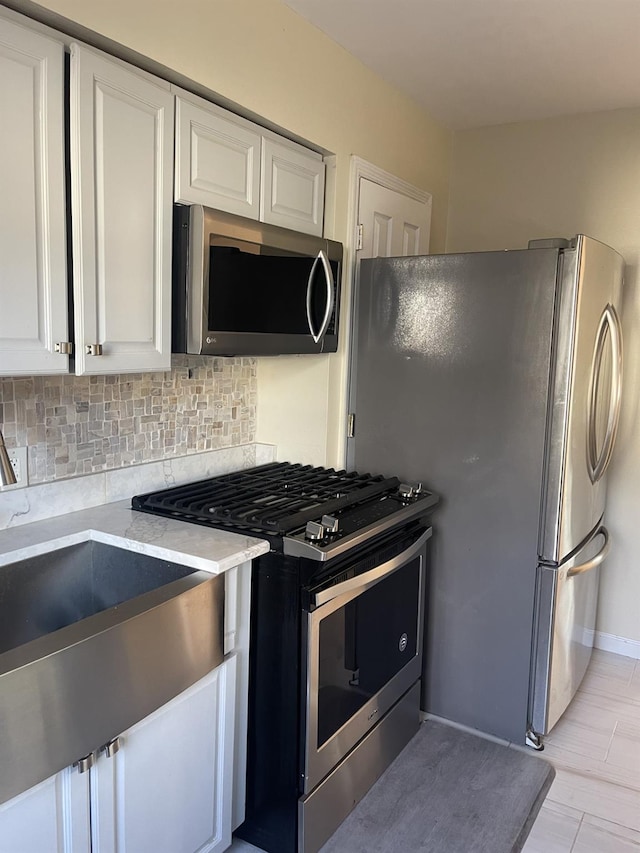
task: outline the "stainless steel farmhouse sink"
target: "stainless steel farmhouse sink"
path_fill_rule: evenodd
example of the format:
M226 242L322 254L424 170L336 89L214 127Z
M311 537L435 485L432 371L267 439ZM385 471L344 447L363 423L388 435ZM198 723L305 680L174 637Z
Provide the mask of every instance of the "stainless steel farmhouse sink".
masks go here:
M224 578L111 545L89 540L0 567L0 804L91 753L177 695L215 667L223 660Z

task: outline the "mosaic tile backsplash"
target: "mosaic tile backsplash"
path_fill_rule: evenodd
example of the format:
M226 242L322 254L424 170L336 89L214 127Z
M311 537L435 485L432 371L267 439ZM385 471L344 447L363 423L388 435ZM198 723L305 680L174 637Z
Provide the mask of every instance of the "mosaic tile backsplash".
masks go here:
M257 384L255 358L219 358L174 355L171 371L163 372L78 377L73 375L0 378L0 424L7 447L28 447L29 483L34 484L177 456L246 444L255 441Z

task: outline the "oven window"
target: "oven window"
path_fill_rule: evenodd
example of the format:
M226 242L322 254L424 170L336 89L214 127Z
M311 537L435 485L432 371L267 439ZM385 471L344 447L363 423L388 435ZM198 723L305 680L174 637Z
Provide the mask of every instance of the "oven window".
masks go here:
M409 662L415 657L417 650L420 607L420 557L416 557L387 578L319 621L319 638L318 748L330 738L372 697Z

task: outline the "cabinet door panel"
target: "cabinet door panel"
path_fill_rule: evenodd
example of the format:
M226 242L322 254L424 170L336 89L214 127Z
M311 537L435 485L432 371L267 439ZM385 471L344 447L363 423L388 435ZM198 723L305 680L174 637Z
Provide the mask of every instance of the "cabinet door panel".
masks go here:
M260 147L260 133L249 124L212 105L199 106L178 96L176 102L176 170L175 201L188 204L200 204L255 219L259 215Z
M0 850L4 853L73 853L90 853L89 790L88 774L80 774L72 768L67 768L0 806Z
M8 21L0 20L0 115L4 117L0 142L0 244L0 374L62 373L68 371L68 356L55 353L55 344L68 339L64 177L63 77L64 51L62 44Z
M323 225L324 191L325 166L320 156L297 146L283 144L266 136L262 144L262 154L261 221L322 237Z
M93 827L93 853L139 853L146 850L156 853L217 853L231 845L231 801L233 786L233 756L236 659L232 655L217 669L121 736L122 748L111 758L101 756L92 770L92 801L95 805Z
M76 331L76 373L101 373L167 369L170 365L170 265L171 259L173 98L166 88L108 58L75 44L71 47L71 154L75 313ZM87 345L102 344L102 356L86 354Z

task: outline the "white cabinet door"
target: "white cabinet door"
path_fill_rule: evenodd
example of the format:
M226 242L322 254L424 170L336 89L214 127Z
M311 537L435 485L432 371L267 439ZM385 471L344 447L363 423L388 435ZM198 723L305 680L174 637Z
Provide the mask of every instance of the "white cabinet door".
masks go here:
M141 722L121 735L121 749L111 758L101 755L92 769L93 853L210 853L226 850L231 844L231 801L233 786L233 761L236 658L231 655L215 670Z
M260 177L260 130L237 116L193 96L188 100L178 95L176 99L176 154L175 201L187 204L195 203L258 220Z
M320 155L292 143L285 143L265 135L262 142L261 175L261 221L322 237L323 223L325 166Z
M70 111L74 302L77 374L164 370L170 367L170 347L173 123L173 98L166 83L75 43L71 47ZM89 354L87 347L100 346L103 355Z
M0 113L2 123L0 145L0 375L64 373L68 371L68 356L55 352L55 344L68 341L64 174L64 49L62 44L7 20L0 20Z
M89 773L79 774L76 769L67 768L0 806L0 853L90 853L91 845L89 810Z

